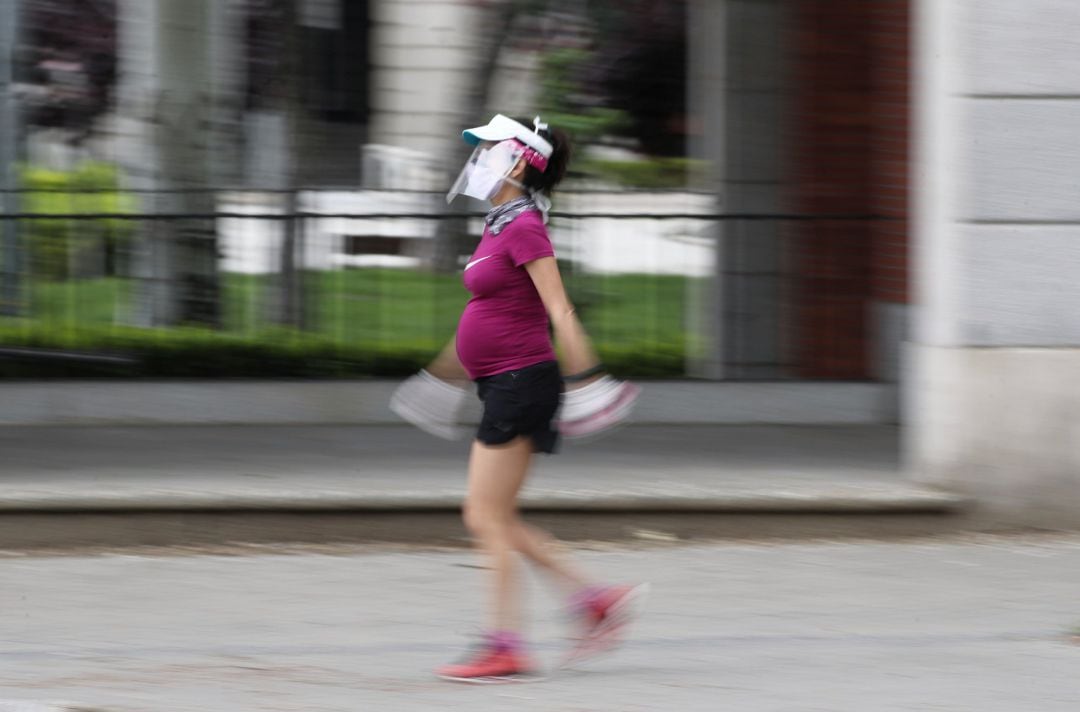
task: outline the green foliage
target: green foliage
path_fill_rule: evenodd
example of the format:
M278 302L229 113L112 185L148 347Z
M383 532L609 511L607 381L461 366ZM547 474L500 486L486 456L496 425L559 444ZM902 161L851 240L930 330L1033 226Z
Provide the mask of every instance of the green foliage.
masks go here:
M605 136L632 140L643 153L651 155L680 156L686 152L686 39L687 3L683 0L650 3L647 11L638 4L611 0L592 0L561 8L559 12L576 13L579 25L541 54L539 105L552 124L569 129L578 143L592 143ZM554 9L548 5L549 20L559 21Z
M584 49L572 48L559 48L546 53L542 56L540 73L541 84L538 102L541 113L550 124L567 131L577 145L592 143L604 135L621 133L628 125L628 118L625 112L609 108L588 105L583 99L584 93L579 81L592 54Z
M0 326L0 348L24 348L36 352L24 356L0 354L0 378L307 378L312 379L390 377L403 377L428 364L438 350L429 340L399 340L387 345L348 345L318 334L284 329L262 330L245 336L195 328L153 329L85 327L69 330ZM612 373L628 377L667 378L684 375L684 351L679 344L638 344L598 344L598 351ZM118 357L131 360L125 364L107 359ZM50 354L62 354L64 358L50 358Z
M575 169L582 174L625 187L645 189L678 189L700 182L707 169L707 161L677 157L650 157L636 160L606 160L587 158L578 160L575 165Z
M7 347L15 346L45 351L37 357L0 359L0 376L47 378L100 377L113 378L267 378L282 377L327 378L363 375L391 375L381 370L378 351L346 347L315 335L279 329L262 331L251 335L235 335L207 329L183 328L156 330L125 327L81 327L67 330L0 327L0 341ZM117 363L95 359L96 355L129 358L131 363ZM58 351L85 358L50 359L48 351ZM390 356L390 363L399 362L404 350Z
M32 274L48 280L58 280L78 276L80 271L94 273L94 269L80 270L79 266L95 262L103 267L96 272L115 272L117 252L133 237L135 224L132 220L113 218L74 221L63 219L42 218L20 222L23 239L29 250ZM108 164L89 162L72 171L56 171L30 166L24 167L21 172L22 187L29 192L22 194L21 212L54 215L96 213L131 214L134 208L132 196L120 191L117 167Z

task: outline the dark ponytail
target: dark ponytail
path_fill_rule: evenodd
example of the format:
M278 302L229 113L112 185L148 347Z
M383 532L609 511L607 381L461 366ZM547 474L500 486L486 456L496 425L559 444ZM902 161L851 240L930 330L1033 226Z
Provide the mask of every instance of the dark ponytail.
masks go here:
M553 153L549 158L546 170L542 172L533 166L527 165L522 183L529 189L541 192L549 196L555 188L563 179L566 173L571 153L571 142L567 133L559 129L546 128L538 132L540 136L553 145ZM522 118L513 119L524 126L533 126L533 120Z

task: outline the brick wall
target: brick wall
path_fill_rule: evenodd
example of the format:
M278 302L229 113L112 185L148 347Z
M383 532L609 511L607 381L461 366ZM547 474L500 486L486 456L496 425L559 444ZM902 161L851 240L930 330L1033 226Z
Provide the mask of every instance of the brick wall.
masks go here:
M797 0L792 20L793 103L791 201L798 213L884 215L898 219L889 222L835 220L798 223L790 228L796 285L794 292L796 374L805 378L865 379L872 376L870 343L874 301L906 301L906 247L908 92L908 0Z
M873 213L888 217L891 221L875 223L873 246L873 284L875 300L902 304L908 302L908 204L910 100L910 0L879 0L870 4L870 27L874 43L873 146Z

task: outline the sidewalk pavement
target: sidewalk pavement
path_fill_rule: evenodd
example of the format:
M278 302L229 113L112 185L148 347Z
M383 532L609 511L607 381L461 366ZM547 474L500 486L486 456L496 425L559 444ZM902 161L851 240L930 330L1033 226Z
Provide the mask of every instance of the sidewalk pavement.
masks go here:
M342 548L242 555L0 557L0 700L62 700L108 712L290 712L378 710L409 712L444 710L539 712L661 712L665 710L767 712L1073 712L1080 708L1080 647L1068 635L1080 624L1080 537L1005 538L986 535L900 542L707 545L577 551L580 563L606 580L652 581L650 607L621 652L536 684L474 687L441 682L429 670L459 655L470 627L481 622L484 578L470 552ZM557 598L530 576L528 637L538 658L548 664L559 655L563 627Z
M0 511L129 510L145 509L446 510L458 508L464 489L468 442L446 443L406 426L174 426L162 427L0 427ZM899 466L897 428L890 426L641 426L629 427L592 442L566 441L560 455L540 458L523 498L526 508L557 510L712 511L833 511L837 512L944 511L963 503L957 496L908 483Z

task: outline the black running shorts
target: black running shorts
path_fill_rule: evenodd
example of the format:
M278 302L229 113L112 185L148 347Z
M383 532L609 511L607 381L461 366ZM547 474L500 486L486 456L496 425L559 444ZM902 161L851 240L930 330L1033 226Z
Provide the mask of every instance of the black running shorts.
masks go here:
M563 381L556 361L547 361L523 368L477 379L478 395L483 405L483 412L477 434L477 440L489 445L504 444L519 436L528 436L533 439L533 452L554 453L559 436L551 422L558 408L563 387Z

